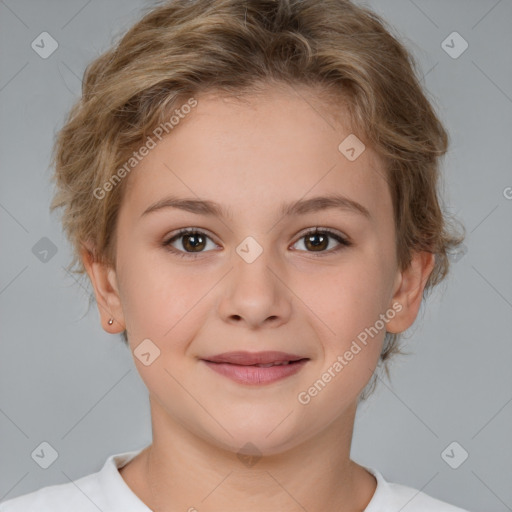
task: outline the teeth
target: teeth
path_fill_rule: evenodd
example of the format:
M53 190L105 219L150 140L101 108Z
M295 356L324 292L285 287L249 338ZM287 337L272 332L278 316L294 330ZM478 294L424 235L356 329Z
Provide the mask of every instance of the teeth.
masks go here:
M255 366L267 368L272 366L279 365L288 365L290 361L284 361L280 362L277 362L265 364L256 364Z

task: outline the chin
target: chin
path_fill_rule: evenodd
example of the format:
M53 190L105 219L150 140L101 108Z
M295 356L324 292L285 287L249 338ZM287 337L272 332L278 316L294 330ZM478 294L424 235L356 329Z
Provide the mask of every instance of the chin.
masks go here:
M215 444L220 448L235 454L243 461L244 457L257 457L278 455L292 449L300 443L303 432L298 433L287 428L281 425L277 428L269 426L268 422L263 425L252 425L246 428L241 428L239 424L235 429L232 424L227 429L231 436L224 431L217 437L211 433L208 442Z

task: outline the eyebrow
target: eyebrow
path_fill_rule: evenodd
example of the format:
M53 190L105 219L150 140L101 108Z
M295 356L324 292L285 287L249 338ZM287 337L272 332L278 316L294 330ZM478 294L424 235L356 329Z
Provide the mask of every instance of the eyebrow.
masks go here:
M371 215L368 209L359 203L342 195L336 194L331 194L326 196L318 196L308 199L303 199L287 204L282 205L280 212L281 216L287 216L302 215L327 209L335 208L361 215L370 220ZM201 215L207 215L228 218L232 218L231 213L221 205L213 201L188 198L180 198L173 196L168 196L152 204L142 213L141 217L153 212L168 208L175 208Z

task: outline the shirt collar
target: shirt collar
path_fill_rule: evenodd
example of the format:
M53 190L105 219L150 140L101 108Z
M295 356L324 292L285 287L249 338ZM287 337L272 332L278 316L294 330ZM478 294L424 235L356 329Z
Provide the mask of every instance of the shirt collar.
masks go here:
M124 480L118 470L124 466L143 450L141 449L115 454L108 457L98 475L101 491L107 502L110 510L113 512L126 512L128 509L131 512L152 512L139 498L131 489ZM362 466L377 479L377 486L373 495L364 512L382 512L380 505L389 501L390 493L390 488L383 476L377 469L366 466Z
M121 475L118 470L125 465L144 449L140 449L112 455L107 459L98 475L99 482L101 491L108 505L108 510L112 512L152 512L130 488Z

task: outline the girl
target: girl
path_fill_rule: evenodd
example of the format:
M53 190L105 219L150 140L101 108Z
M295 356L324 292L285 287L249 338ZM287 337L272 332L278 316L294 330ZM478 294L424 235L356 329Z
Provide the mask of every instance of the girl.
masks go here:
M90 277L104 330L122 334L150 396L153 442L142 450L111 455L100 471L69 483L47 487L1 504L1 512L33 511L176 512L231 511L434 512L463 511L412 488L387 482L377 469L359 465L349 457L357 405L373 391L380 368L399 352L399 334L413 324L425 294L448 274L448 251L461 243L462 237L451 231L438 199L439 159L447 150L447 135L419 84L411 57L373 12L341 0L172 0L150 10L115 46L97 59L86 70L82 95L58 136L54 157L56 192L52 208L63 208L63 226L75 251L71 268Z

